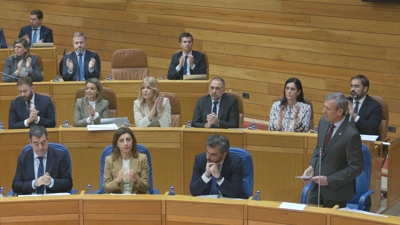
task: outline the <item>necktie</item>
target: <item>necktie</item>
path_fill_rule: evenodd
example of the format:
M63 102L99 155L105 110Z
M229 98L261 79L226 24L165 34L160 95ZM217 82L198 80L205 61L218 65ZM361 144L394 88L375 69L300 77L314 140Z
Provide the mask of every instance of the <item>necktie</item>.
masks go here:
M218 189L218 184L216 179L213 175L212 177L211 190L210 194L217 194L217 195L219 194ZM218 170L219 168L219 163L218 165Z
M28 114L29 117L30 115L30 101L28 101L26 105L27 110Z
M188 57L186 54L183 67L183 75L187 75L187 69L188 65L187 61Z
M359 103L357 100L355 104L354 113L355 115L358 114ZM353 117L351 117L351 124L355 126L355 122Z
M79 64L78 62L79 66L79 81L82 81L86 80L84 78L84 70L83 59L83 55L81 54L79 54Z
M43 157L38 157L39 161L40 161L39 165L38 172L37 176L38 178L44 175ZM44 194L44 185L41 185L41 186L37 188L37 194Z
M212 110L213 114L214 112L216 116L217 114L217 105L219 102L218 101L214 101L213 104L214 104ZM218 127L214 124L212 124L211 128L216 128Z
M335 125L333 124L332 123L328 133L326 137L324 148L324 150L325 150L332 138L334 127L335 129Z
M34 31L32 43L32 47L33 47L33 43L38 43L36 42L37 38L37 30L39 29L34 29Z

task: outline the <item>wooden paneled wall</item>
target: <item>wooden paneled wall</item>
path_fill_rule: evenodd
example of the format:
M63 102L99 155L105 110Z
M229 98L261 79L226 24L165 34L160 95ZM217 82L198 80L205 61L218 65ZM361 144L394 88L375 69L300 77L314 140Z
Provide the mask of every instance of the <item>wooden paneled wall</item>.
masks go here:
M53 29L54 39L60 56L65 47L69 51L73 51L71 37L74 32L79 31L86 33L88 49L98 52L102 61L102 78L107 77L110 72L112 54L115 50L129 48L139 48L145 51L148 57L151 76L158 77L162 74L166 75L172 54L179 49L178 37L183 31L190 32L194 37L194 49L204 50L209 56L211 77L221 76L226 80L227 88L240 94L244 92L250 93L250 99L244 99L245 115L250 117L268 119L272 100L278 95L283 94L283 84L287 78L296 77L302 81L305 96L313 102L316 126L322 114L324 98L329 92L341 91L348 97L351 77L361 73L370 79L370 90L368 94L382 96L389 103L390 125L400 127L400 5L365 3L360 0L246 0L187 0L59 0L18 0L6 1L0 0L0 23L9 45L18 35L20 27L28 25L30 11L37 8L44 12L44 25ZM387 134L393 137L398 136L399 132Z

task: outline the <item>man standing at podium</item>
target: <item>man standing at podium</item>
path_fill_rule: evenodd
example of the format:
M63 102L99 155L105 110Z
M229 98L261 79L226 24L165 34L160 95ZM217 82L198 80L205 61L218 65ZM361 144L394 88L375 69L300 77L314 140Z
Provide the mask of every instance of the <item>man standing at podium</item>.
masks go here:
M96 77L94 78L100 79L101 63L98 54L92 51L86 50L86 35L80 32L76 32L72 37L73 43L75 50L71 53L64 56L62 60L63 65L63 69L62 76L64 81L84 81L90 78Z
M33 47L33 43L53 43L53 37L52 30L42 25L41 26L43 19L43 14L41 10L36 9L31 12L30 19L30 25L21 28L18 38L26 38L31 41L30 42L32 48Z
M12 184L13 192L20 194L40 194L53 193L66 192L71 190L73 185L72 182L70 166L65 152L53 148L48 146L48 134L46 129L41 126L33 126L29 132L29 137L31 148L19 155L16 173Z
M312 155L309 167L304 171L304 176L312 176L310 179L303 178L304 183L313 182L310 189L308 204L318 204L318 184L321 186L320 191L320 203L325 207L333 207L338 204L340 208L346 207L348 201L352 200L355 189L355 178L362 173L363 165L363 157L361 139L356 128L351 125L349 121L344 118L348 107L348 101L342 93L332 93L327 95L324 105L324 111L325 117L321 118L319 124L317 145ZM321 165L320 161L319 157L321 157ZM321 167L321 175L319 172Z
M193 196L204 195L217 195L221 197L242 198L248 198L242 189L242 183L244 171L243 162L241 157L233 153L228 152L230 147L228 139L222 135L212 135L208 137L206 144L206 152L198 155L195 158L193 169L192 179L190 185L190 191Z
M192 50L193 40L193 36L189 33L184 33L180 36L179 40L182 50L172 56L171 62L167 76L169 80L182 80L184 75L207 74L207 69L205 57L202 53Z

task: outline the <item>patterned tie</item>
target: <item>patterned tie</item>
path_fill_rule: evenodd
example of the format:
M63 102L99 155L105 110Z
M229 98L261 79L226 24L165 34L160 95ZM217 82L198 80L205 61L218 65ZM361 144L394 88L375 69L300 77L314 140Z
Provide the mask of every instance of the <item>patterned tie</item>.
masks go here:
M37 175L38 178L44 175L43 157L38 157L39 161L40 161ZM41 185L41 186L37 188L37 194L44 194L44 185Z
M324 148L324 150L325 150L332 138L334 127L335 129L335 125L333 124L332 123L328 133L326 137Z
M34 29L34 31L32 43L32 47L33 47L33 43L38 43L36 42L37 38L37 30L39 29Z
M84 75L84 70L83 55L81 54L79 54L79 64L78 62L79 66L79 81L83 81L85 80Z
M187 69L188 65L187 61L188 57L186 54L184 63L183 68L183 75L187 75Z
M26 104L27 112L28 112L28 116L30 116L30 102L29 100Z
M356 101L354 111L354 115L357 115L358 113L359 103L360 102ZM355 118L351 117L351 124L354 126L356 126L355 123L354 119Z
M214 104L213 107L212 112L216 114L214 115L217 115L217 107L216 107L219 102L218 101L214 101L213 104ZM214 124L212 124L211 128L216 128L218 127Z

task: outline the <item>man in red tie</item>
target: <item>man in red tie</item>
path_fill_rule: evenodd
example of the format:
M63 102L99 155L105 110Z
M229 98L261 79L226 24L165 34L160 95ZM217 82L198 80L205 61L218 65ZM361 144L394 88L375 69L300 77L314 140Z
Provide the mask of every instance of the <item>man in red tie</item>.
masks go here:
M309 167L304 171L304 176L314 176L309 179L303 179L304 183L313 182L310 189L308 204L318 204L318 183L321 187L320 202L324 207L332 207L339 204L339 208L346 207L348 201L352 200L355 189L355 178L362 172L363 164L363 159L361 139L359 134L356 128L350 124L349 120L344 119L348 106L348 101L342 93L330 93L326 98L323 111L326 116L321 118L319 124L317 145L312 156ZM320 163L319 157L321 157L321 174L319 174L320 167Z

